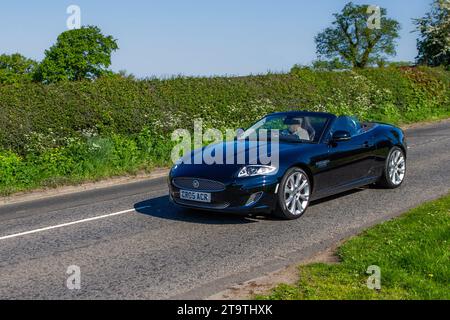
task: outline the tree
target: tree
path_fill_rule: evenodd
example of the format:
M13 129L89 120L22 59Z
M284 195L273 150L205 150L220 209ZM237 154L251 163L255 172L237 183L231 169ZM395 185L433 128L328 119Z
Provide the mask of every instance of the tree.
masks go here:
M33 74L37 66L37 62L33 60L27 58L18 53L10 55L4 54L0 55L0 83L10 84L27 81L31 81L33 77Z
M104 36L99 28L94 26L89 26L64 32L58 36L56 44L45 52L45 58L39 66L35 76L36 80L48 83L67 80L74 81L85 79L94 79L111 72L107 69L111 64L111 54L118 49L117 41L111 36Z
M380 7L380 28L368 28L368 22L370 17L367 5L355 5L350 2L345 6L341 12L334 14L335 20L330 27L317 35L315 40L319 57L324 57L328 59L339 58L344 64L348 64L359 69L386 59L386 56L393 56L396 54L395 47L395 39L399 37L400 26L398 22L392 19L386 17L387 13L386 9Z
M419 64L423 64L431 66L438 66L443 65L450 69L450 0L434 0L431 11L422 18L414 20L420 35L417 44L418 52L417 61Z

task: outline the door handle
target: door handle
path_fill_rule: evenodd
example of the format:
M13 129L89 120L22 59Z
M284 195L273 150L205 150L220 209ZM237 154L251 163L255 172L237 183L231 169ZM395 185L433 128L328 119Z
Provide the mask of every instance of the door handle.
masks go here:
M366 148L370 148L371 146L372 145L368 142L370 141L366 141L363 143L363 147Z

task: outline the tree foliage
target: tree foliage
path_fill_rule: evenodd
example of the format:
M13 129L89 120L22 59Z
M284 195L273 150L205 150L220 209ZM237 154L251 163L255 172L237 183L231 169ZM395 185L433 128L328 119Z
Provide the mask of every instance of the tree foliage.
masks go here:
M27 58L18 53L10 55L4 54L0 55L0 83L7 84L12 84L32 80L32 76L37 66L37 62L33 60Z
M386 17L387 13L386 9L380 8L380 29L371 29L367 26L369 18L368 9L368 5L355 5L350 2L345 6L341 12L334 14L335 20L332 25L317 35L315 39L318 56L330 59L338 58L345 64L349 64L357 68L362 68L386 59L386 56L392 56L396 54L395 47L395 39L399 37L400 26L398 22L392 19Z
M67 80L74 81L86 79L94 79L109 73L108 67L111 65L111 54L118 49L117 41L111 36L104 36L99 28L94 26L89 26L64 32L58 36L56 44L45 52L45 56L36 73L36 80L49 83Z
M417 43L418 52L417 63L432 66L438 66L443 65L450 69L450 0L435 0L432 5L432 9L423 18L415 20L420 36Z

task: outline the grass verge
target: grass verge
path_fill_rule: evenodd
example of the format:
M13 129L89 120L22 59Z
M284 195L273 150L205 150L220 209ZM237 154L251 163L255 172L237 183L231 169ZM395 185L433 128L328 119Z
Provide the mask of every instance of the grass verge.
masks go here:
M450 299L450 194L440 199L427 203L410 211L403 216L376 226L349 240L338 249L337 254L342 263L332 265L319 263L299 267L299 279L296 285L280 284L266 296L257 296L256 299L284 300L345 299L343 300L367 299ZM381 271L381 290L367 288L368 277L367 268L373 265L379 266Z

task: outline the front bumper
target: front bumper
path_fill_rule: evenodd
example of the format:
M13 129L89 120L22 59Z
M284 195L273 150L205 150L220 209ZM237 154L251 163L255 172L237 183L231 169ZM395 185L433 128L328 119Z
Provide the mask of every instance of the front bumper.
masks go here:
M204 203L180 199L180 190L173 182L173 178L169 177L169 192L171 201L177 205L188 208L218 212L241 213L271 213L275 208L277 200L277 190L278 182L276 178L270 179L262 177L254 177L236 180L229 183L225 183L225 190L216 192L206 191L195 189L182 189L185 190L211 193L211 203Z

